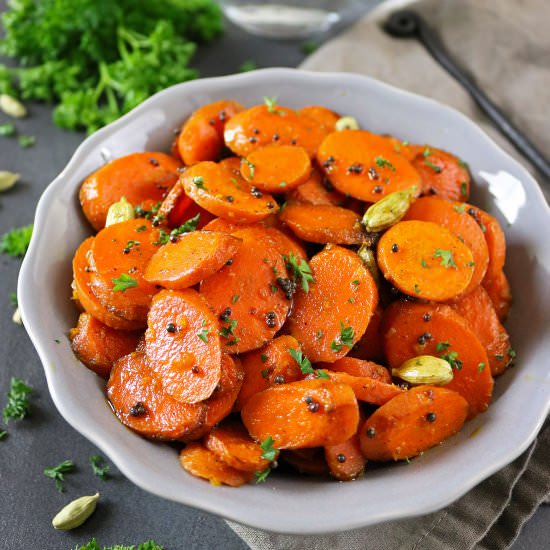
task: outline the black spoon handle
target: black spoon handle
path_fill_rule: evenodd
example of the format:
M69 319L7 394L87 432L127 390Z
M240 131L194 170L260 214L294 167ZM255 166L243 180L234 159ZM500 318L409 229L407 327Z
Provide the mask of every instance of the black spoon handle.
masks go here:
M507 117L476 83L473 77L458 65L448 53L437 35L417 13L409 11L399 11L392 14L384 24L383 29L392 36L402 38L414 37L419 40L442 67L448 72L467 90L478 105L508 139L536 168L550 183L550 163L532 142L516 127L510 121Z

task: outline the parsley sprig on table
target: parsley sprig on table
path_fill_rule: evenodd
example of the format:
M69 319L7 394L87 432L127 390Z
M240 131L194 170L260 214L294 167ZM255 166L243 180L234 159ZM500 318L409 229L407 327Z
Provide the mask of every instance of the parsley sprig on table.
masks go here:
M3 235L0 239L0 252L15 257L24 257L30 243L33 229L33 224L29 225L12 229Z
M139 544L137 546L133 545L128 546L122 545L108 546L110 547L100 546L94 537L88 543L82 546L77 545L73 550L164 550L164 547L160 546L153 540L149 540Z
M71 473L74 469L74 463L70 460L66 460L54 467L46 468L43 472L46 477L50 478L55 480L55 486L59 492L63 492L64 473Z
M32 392L32 388L25 383L20 379L16 377L12 377L10 383L10 388L7 395L7 402L3 410L3 418L5 423L7 423L11 420L20 420L25 418L29 412L30 406L28 398L29 394Z
M90 464L92 468L94 475L105 481L109 478L109 473L110 467L105 463L103 458L99 455L94 455L90 457Z

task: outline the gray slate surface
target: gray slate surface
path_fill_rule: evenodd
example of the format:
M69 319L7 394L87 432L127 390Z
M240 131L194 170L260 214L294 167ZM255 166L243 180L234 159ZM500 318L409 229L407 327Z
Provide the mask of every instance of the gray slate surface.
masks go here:
M36 548L42 550L67 550L95 536L102 545L133 544L152 538L169 550L218 548L238 550L248 548L220 518L160 499L141 490L128 481L111 465L112 478L106 483L93 476L88 459L99 451L63 420L51 401L39 359L23 328L12 323L9 293L15 291L20 261L0 254L0 408L3 404L10 377L16 375L27 381L35 390L32 397L33 409L29 419L9 426L10 436L0 444L0 548L7 550ZM0 137L0 170L20 171L23 180L14 189L0 196L0 235L14 226L32 223L36 204L43 190L63 168L84 136L60 130L51 123L49 106L29 105L30 117L16 123L20 132L37 136L36 146L31 149L20 149L15 140ZM261 66L297 66L303 58L299 42L272 42L244 35L228 24L227 32L221 39L200 51L196 62L204 77L236 72L243 61L253 59ZM96 512L85 525L69 533L56 532L50 525L51 518L66 502L84 494L92 494L97 490L103 494ZM528 525L512 549L517 550L536 550L547 548L550 540L550 507L542 507ZM78 466L74 474L68 474L64 493L56 492L53 481L43 476L42 470L66 459L72 459ZM8 120L0 113L0 124Z

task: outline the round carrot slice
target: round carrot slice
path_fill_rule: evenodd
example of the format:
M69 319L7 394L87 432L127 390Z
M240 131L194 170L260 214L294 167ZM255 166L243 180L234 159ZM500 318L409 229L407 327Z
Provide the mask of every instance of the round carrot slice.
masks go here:
M378 242L377 255L378 264L386 279L405 294L415 297L436 301L445 301L457 296L467 288L472 278L475 269L472 251L446 228L435 223L414 220L398 223L387 231Z
M272 461L277 459L278 454L278 450L272 460L266 460L262 458L263 450L258 443L252 439L242 424L238 421L232 420L225 423L218 427L214 428L206 438L204 443L207 449L211 450L224 462L230 466L239 470L249 472L258 472L267 469Z
M307 106L302 108L297 111L300 115L305 115L315 120L320 124L325 127L330 131L334 131L336 123L339 119L340 115L333 111L323 106L315 105Z
M215 215L239 223L260 221L278 210L277 204L271 195L263 193L244 180L232 175L230 171L219 165L211 162L201 162L191 167L182 174L181 181L187 195L203 208Z
M279 216L281 221L289 227L298 237L308 242L343 244L361 244L366 237L364 229L360 222L361 217L353 211L336 206L303 204L287 204L280 212Z
M458 432L465 422L468 410L468 404L462 396L447 388L423 385L414 388L396 397L378 409L371 415L360 429L360 443L363 454L367 459L378 461L401 460L411 458L436 445Z
M287 279L288 275L279 250L272 245L269 234L263 227L246 227L232 234L243 241L240 248L233 258L230 265L226 265L219 271L201 283L200 291L221 320L221 332L224 349L227 353L239 353L259 348L272 338L285 322L291 303L277 283L278 278Z
M202 426L206 412L206 406L201 403L193 404L183 403L172 398L164 391L162 381L153 373L144 353L140 352L135 352L120 359L113 367L107 387L107 395L116 415L123 424L147 438L160 439L186 439Z
M346 196L335 190L332 184L314 167L308 180L300 185L291 192L288 198L295 202L316 205L343 206L346 200Z
M103 378L108 378L113 364L122 357L132 352L136 349L141 332L115 330L107 326L87 313L81 313L76 327L70 330L71 349L78 359L88 368Z
M125 318L119 316L105 307L98 299L91 288L91 277L93 270L89 259L94 237L89 237L80 245L75 254L73 261L73 279L75 292L78 300L83 309L91 315L109 327L122 330L134 330L146 327L145 320L139 321L131 321Z
M244 425L254 440L262 441L271 436L273 440L273 447L280 449L293 449L332 445L344 442L356 432L359 419L359 411L355 395L349 386L327 380L315 379L295 382L269 388L252 396L243 407L241 414Z
M187 166L203 161L213 161L217 160L224 146L223 133L226 122L233 116L245 108L239 103L231 100L221 100L201 107L193 112L182 128L177 139L177 146L179 154Z
M378 301L378 293L376 285L372 277L356 254L343 248L333 245L327 247L311 259L310 264L314 282L310 283L308 293L300 288L294 298L294 308L288 320L289 333L300 342L305 355L314 363L322 361L333 362L347 354L364 333Z
M217 319L202 296L190 288L180 291L164 290L158 293L153 300L148 319L148 328L145 335L146 341L146 353L154 372L161 378L165 391L175 399L184 403L196 403L211 397L221 377L221 347L218 332L219 325Z
M241 174L246 180L263 191L280 193L288 191L305 182L309 178L311 171L311 161L305 149L295 146L277 146L271 145L257 149L251 153L241 162Z
M194 231L180 236L174 242L170 242L159 248L149 261L145 270L144 279L150 282L171 289L180 289L190 287L214 274L222 268L229 259L233 257L238 250L242 241L226 233L210 231Z
M447 360L453 368L454 379L444 386L461 394L469 403L468 418L472 418L487 408L491 398L493 387L493 381L486 352L476 335L472 332L463 318L448 306L412 303L408 302L394 302L385 311L383 329L386 355L391 368L398 368L405 360L421 355L434 355Z
M87 177L81 186L79 196L84 214L93 227L98 231L105 226L106 218L109 207L123 197L134 206L140 205L144 200L151 199L158 202L164 198L179 178L178 169L181 165L177 160L163 153L146 152L132 154L113 160Z
M343 193L364 201L375 202L390 193L408 188L416 184L419 192L421 180L417 172L408 161L394 150L384 137L362 130L346 130L329 134L321 144L317 153L317 159L325 171L329 179L336 189Z
M492 302L499 319L501 323L505 322L508 316L512 301L512 297L510 285L504 271L500 270L496 275L486 276L483 280L482 285L487 292Z
M413 202L403 220L419 220L443 225L459 238L471 251L473 256L474 268L472 277L464 292L465 294L471 291L480 284L487 270L489 258L487 245L482 231L477 223L467 212L467 207L462 203L449 201L435 197L423 197Z
M213 485L218 486L223 484L234 487L240 486L248 482L253 478L254 474L250 472L246 472L233 468L220 459L217 455L199 443L189 443L180 453L180 463L185 470L197 477L207 479Z
M330 130L316 120L306 115L300 114L289 108L276 105L257 105L234 116L225 126L224 137L226 145L238 156L246 157L253 151L267 145L296 145L304 148L312 158L315 154L318 147Z
M343 357L331 363L320 363L316 365L317 368L332 370L332 371L346 373L355 377L366 377L375 379L388 384L391 384L392 380L389 370L385 367L374 362L351 357Z
M144 279L143 274L147 264L160 245L160 234L148 220L134 219L107 226L97 234L91 247L91 258L94 270L91 275L92 290L103 305L120 316L132 320L141 321L145 320L152 297L158 290L155 286Z
M346 481L355 479L361 476L367 462L362 453L358 436L356 433L348 440L340 444L325 447L325 458L329 467L332 476L341 481Z

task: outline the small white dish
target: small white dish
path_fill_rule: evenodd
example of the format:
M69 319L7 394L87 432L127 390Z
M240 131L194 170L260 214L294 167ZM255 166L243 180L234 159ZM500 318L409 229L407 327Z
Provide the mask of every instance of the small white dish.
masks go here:
M448 505L521 454L536 436L550 408L550 284L550 249L546 243L550 224L550 211L534 179L467 118L456 111L435 102L361 76L343 73L323 74L287 69L269 69L227 77L204 79L178 85L157 94L130 113L86 139L60 175L46 188L37 208L34 234L20 273L18 291L24 324L42 360L53 401L66 420L110 457L124 475L147 491L248 525L277 532L307 534L341 531L389 520L425 514ZM172 447L144 440L120 424L106 403L103 381L80 364L73 355L66 335L78 317L70 299L71 259L79 243L92 232L81 212L77 196L82 179L110 159L141 150L168 150L173 131L196 107L223 98L236 99L249 106L261 102L263 96L277 96L281 104L297 107L318 103L356 117L362 127L418 143L426 142L455 153L468 162L475 180L473 201L495 215L502 222L508 241L507 272L516 298L507 326L517 353L517 366L498 378L493 403L487 412L470 421L458 435L410 463L368 470L362 479L348 483L272 475L266 483L238 488L215 487L184 472Z

